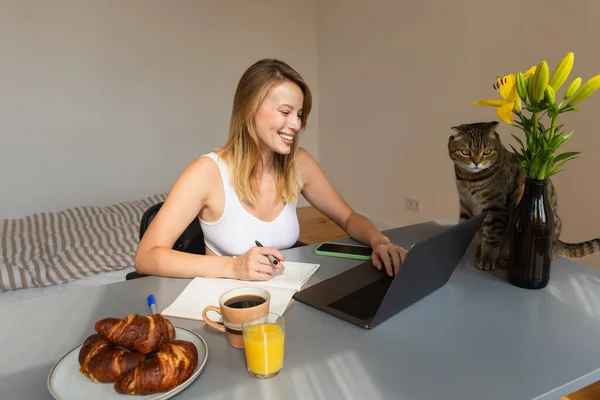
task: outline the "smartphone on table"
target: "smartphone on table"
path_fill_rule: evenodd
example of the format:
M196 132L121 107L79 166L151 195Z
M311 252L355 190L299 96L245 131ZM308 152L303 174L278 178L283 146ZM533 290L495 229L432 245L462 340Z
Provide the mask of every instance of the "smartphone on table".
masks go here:
M368 246L355 244L348 244L329 242L323 242L315 250L316 255L328 256L364 260L371 260L372 248Z

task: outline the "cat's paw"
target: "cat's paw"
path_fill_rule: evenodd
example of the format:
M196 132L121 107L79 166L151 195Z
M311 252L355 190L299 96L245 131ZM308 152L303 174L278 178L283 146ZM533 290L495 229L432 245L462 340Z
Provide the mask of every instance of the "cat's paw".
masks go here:
M508 267L509 257L508 255L506 256L502 256L498 257L496 264L499 268L507 269Z
M496 266L496 265L495 261L488 257L482 257L478 259L476 264L479 269L484 270L494 270Z

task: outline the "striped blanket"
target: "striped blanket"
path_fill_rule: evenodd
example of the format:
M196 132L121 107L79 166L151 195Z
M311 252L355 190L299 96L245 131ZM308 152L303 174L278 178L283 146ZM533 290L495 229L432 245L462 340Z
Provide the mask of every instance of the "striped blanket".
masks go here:
M59 212L46 212L34 214L20 219L10 219L0 220L0 292L25 288L43 287L67 282L87 276L121 269L133 266L135 252L137 248L140 222L143 213L152 205L164 200L167 194L159 194L137 201L120 203L104 207L75 207Z

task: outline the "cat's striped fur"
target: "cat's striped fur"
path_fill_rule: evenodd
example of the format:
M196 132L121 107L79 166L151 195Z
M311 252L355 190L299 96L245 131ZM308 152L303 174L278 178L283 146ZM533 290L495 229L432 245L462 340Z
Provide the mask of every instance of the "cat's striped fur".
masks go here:
M519 167L516 155L503 146L496 129L498 121L466 124L452 127L454 134L449 138L448 147L449 155L454 163L456 181L460 202L460 222L484 212L488 213L481 230L481 243L478 249L477 266L482 269L493 269L497 266L506 267L509 254L509 231L514 211L523 193L526 175ZM586 257L600 250L600 237L580 243L566 243L559 240L562 227L561 221L557 213L557 194L550 180L547 187L548 198L554 213L554 231L553 254L574 259Z

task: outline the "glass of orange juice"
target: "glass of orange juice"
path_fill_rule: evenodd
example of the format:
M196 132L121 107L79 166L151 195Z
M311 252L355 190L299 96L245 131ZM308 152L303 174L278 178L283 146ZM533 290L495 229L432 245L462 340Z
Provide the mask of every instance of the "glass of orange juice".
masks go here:
M266 379L276 376L281 370L283 366L284 352L285 326L285 320L281 315L274 313L258 313L248 317L241 323L248 371L253 376L260 379Z

